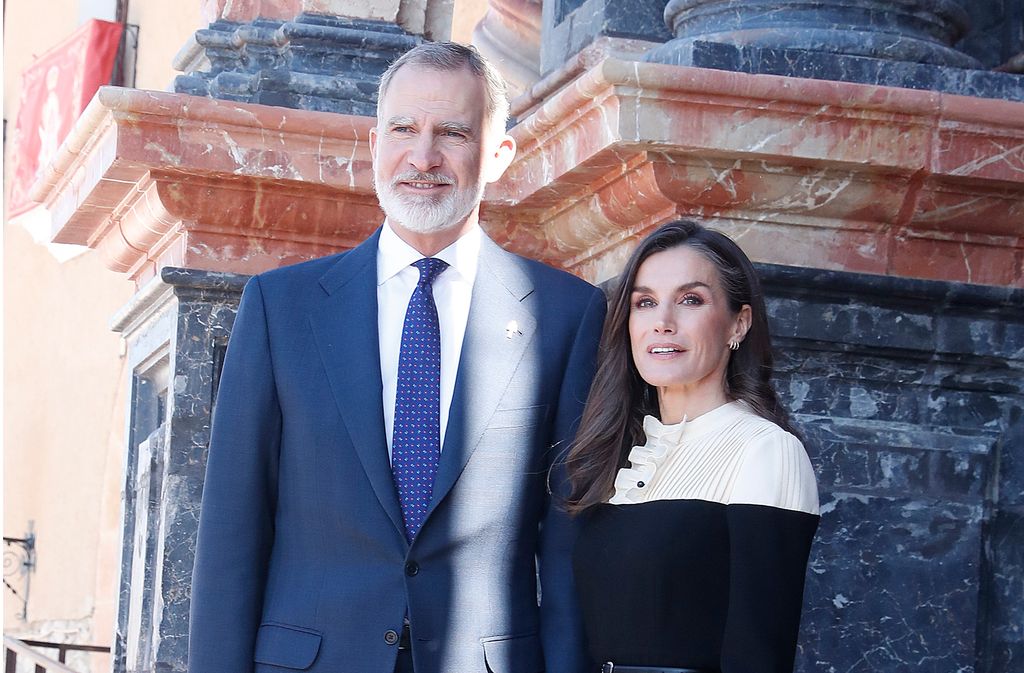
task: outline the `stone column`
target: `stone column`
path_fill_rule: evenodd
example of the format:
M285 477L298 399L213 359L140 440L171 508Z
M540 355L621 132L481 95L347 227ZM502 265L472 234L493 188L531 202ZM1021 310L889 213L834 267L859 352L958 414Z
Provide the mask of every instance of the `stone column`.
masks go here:
M956 0L832 0L810 3L797 0L749 2L745 0L668 0L663 17L675 38L647 52L646 61L748 72L906 87L985 97L1024 100L1024 83L1014 76L986 71L978 59L955 47L970 28L970 13Z
M637 0L633 2L621 2L614 0L548 0L543 3L543 43L541 49L541 73L546 76L557 70L590 45L598 44L611 54L641 53L656 44L671 39L672 35L667 29L662 17L664 0Z
M813 50L832 55L863 56L886 60L916 62L959 67L976 67L977 60L951 47L967 32L968 13L953 0L828 0L812 3L795 0L779 2L735 0L669 0L665 8L665 21L676 38L651 54L651 60L687 62L696 42L713 42L743 46Z
M540 78L541 0L489 0L487 13L473 31L473 43L483 55L495 65L506 79L513 97L529 89Z

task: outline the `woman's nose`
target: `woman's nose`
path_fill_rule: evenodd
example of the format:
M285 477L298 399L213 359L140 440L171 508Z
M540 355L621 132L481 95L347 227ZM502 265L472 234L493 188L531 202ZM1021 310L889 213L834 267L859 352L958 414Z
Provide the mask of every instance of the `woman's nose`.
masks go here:
M675 319L670 307L659 306L654 328L656 332L666 334L671 334L675 332Z

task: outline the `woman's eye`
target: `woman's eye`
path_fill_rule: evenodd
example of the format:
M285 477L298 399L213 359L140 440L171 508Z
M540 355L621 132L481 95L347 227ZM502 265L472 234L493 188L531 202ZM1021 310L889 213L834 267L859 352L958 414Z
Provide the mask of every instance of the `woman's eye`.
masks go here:
M634 302L634 307L639 308L648 308L652 307L656 305L653 299L649 297L641 297Z
M685 294L680 301L681 304L688 305L700 305L704 303L702 298L698 295L694 294Z

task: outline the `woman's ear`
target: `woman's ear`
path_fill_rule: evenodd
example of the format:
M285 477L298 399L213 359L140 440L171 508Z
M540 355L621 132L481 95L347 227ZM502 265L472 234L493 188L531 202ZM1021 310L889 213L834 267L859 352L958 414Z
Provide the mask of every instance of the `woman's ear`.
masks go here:
M735 319L731 341L734 341L738 343L742 342L750 328L752 321L752 310L749 304L744 304L738 312Z

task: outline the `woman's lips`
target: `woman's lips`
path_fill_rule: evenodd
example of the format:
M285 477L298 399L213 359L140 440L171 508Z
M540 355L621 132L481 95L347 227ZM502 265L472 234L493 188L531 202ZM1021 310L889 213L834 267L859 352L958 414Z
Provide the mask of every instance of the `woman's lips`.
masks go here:
M681 354L686 351L684 348L676 344L652 344L646 349L648 354L656 357L665 358Z

